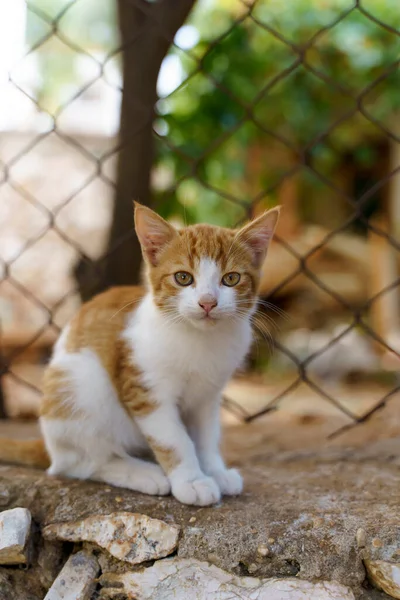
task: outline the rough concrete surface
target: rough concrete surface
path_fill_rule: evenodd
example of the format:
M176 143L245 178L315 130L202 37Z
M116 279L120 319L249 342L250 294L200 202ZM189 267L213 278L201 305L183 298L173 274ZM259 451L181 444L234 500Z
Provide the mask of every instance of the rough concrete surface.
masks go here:
M178 559L196 559L221 569L231 576L261 578L294 578L314 583L335 581L351 590L357 600L382 600L391 596L373 588L368 582L363 561L381 561L392 564L400 563L400 520L399 501L400 479L400 428L396 405L388 417L381 411L376 421L327 444L326 436L332 428L332 418L300 417L290 423L278 414L251 426L229 428L226 433L226 453L229 462L240 467L245 477L245 491L239 498L226 498L216 507L204 508L183 506L171 497L151 497L96 483L50 478L40 471L10 466L0 466L0 510L21 506L29 508L39 529L52 524L123 511L143 514L179 527L181 532L176 555ZM34 564L28 572L0 568L0 600L42 600L51 578ZM66 559L65 546L43 540L38 557L51 557L52 573L57 573ZM138 569L103 553L97 557L103 574L123 575ZM391 572L390 567L385 566L385 572ZM393 439L385 439L389 432Z

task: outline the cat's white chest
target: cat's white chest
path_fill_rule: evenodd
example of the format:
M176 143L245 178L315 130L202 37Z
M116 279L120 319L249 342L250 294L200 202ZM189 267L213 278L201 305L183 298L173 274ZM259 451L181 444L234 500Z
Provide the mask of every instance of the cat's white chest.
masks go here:
M251 328L249 323L242 322L236 327L231 327L227 323L226 327L212 326L206 331L171 324L162 317L150 302L145 300L133 316L125 331L124 336L131 346L136 364L142 371L146 383L153 389L157 390L157 395L178 398L185 402L190 398L194 399L205 394L218 393L247 354L251 340Z

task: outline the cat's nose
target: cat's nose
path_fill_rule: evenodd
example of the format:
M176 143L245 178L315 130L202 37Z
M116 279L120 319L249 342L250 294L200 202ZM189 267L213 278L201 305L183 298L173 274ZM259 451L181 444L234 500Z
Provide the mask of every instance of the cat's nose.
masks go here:
M203 308L207 315L210 313L213 308L217 306L217 299L213 296L208 294L201 297L198 302L199 306Z

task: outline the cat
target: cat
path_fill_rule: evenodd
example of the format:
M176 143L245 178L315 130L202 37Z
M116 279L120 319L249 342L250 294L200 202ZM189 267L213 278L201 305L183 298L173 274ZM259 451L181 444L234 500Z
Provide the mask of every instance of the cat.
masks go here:
M227 468L219 450L220 429L219 416L221 392L233 373L242 363L250 348L252 336L251 319L256 307L261 268L279 216L279 208L273 208L237 231L201 223L178 230L149 208L135 202L134 221L146 268L147 287L115 287L95 297L83 306L61 333L44 376L40 415L40 424L44 440L19 442L10 440L0 446L0 460L48 467L48 474L99 481L153 495L172 495L182 503L201 506L214 505L224 495L239 495L244 485L238 470ZM146 459L149 451L153 461Z

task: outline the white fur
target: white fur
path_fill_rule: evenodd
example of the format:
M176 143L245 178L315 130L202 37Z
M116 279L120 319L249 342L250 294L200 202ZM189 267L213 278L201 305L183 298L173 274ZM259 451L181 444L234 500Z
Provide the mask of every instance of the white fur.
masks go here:
M80 418L67 421L41 418L42 430L52 463L48 473L95 479L152 494L166 494L171 486L173 494L181 501L188 504L209 505L219 500L221 493L236 494L242 490L242 477L234 470L227 470L219 452L219 402L222 389L247 354L251 341L250 319L230 319L235 303L233 289L221 285L218 267L211 260L203 260L195 286L183 289L179 299L178 318L166 317L156 306L149 293L130 317L122 336L133 350L135 363L143 373L143 381L160 407L147 416L131 420L119 402L114 387L96 354L88 348L72 354L65 351L66 328L56 345L51 364L65 371L69 377L69 402L79 413ZM146 447L145 436L155 439L159 445L174 449L181 461L166 479L160 467L131 457ZM198 305L198 297L211 292L218 300L216 320L199 327L197 321L203 321L203 310Z

